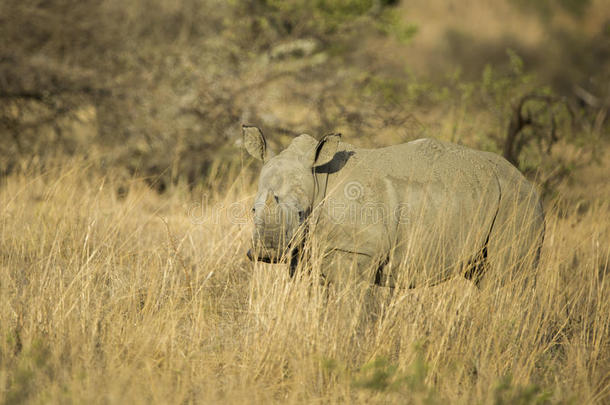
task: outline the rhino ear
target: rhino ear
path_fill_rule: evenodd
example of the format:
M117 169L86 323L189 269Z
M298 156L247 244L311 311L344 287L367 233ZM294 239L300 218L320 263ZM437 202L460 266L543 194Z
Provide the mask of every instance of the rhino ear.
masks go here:
M341 134L328 134L323 137L318 143L317 148L316 146L313 162L313 166L320 166L330 162L333 158L337 150L339 142L341 138Z
M257 126L242 125L243 144L248 153L255 158L264 162L271 158L274 154L267 146L265 138L261 130Z

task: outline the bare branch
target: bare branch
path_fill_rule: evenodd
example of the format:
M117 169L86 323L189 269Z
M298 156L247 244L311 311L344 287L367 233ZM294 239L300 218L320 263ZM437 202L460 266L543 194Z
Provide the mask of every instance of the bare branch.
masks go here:
M534 129L541 130L546 127L540 121L540 116L545 112L549 112L551 121L549 131L549 143L547 149L549 152L552 145L558 141L556 116L554 110L555 105L560 104L566 108L573 120L574 115L569 105L562 100L552 96L534 93L530 93L521 97L513 108L504 144L503 155L510 162L517 166L520 153L525 145L531 141L534 135L526 136L524 132L527 127ZM531 101L539 101L544 103L543 107L534 114L530 108L525 108L527 103Z

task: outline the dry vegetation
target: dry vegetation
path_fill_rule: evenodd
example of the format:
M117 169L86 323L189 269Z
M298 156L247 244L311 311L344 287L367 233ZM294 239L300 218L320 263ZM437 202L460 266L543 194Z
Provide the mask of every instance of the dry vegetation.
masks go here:
M5 0L0 7L0 51L0 403L497 403L610 403L610 185L609 180L610 14L603 0L553 2L549 0L478 2L415 1L327 0L325 9L304 8L305 0L236 2L187 0L123 1ZM320 265L314 257L312 275L302 272L292 280L284 266L249 262L244 256L252 229L249 215L257 168L239 149L239 125L245 121L262 126L273 143L282 144L303 130L318 136L327 131L342 131L346 141L362 146L379 146L431 136L501 153L512 136L511 158L544 191L547 227L540 266L527 275L527 288L478 288L459 278L428 289L383 291L374 317L364 305L367 287L352 286L343 294L327 296L314 277Z
M478 290L462 279L428 289L397 291L385 301L380 317L362 321L361 289L349 290L345 295L328 299L308 274L290 280L283 266L248 263L244 254L251 226L235 220L245 214L229 209L234 202L252 199L252 189L237 167L227 167L229 182L212 183L207 197L180 187L160 197L141 180L132 179L127 195L117 198L115 177L101 174L84 161L73 160L44 171L7 178L0 192L2 258L1 262L0 321L2 325L0 391L6 403L93 402L179 403L190 402L266 402L491 403L570 402L604 403L610 396L610 309L608 268L610 257L607 201L591 201L587 210L572 209L561 214L549 207L546 240L536 286L524 290Z

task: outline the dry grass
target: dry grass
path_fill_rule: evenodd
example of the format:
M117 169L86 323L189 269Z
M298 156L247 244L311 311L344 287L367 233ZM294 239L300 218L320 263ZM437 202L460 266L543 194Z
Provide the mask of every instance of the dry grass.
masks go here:
M137 179L126 181L88 165L85 160L72 160L44 170L32 169L28 175L12 175L0 184L0 398L7 403L152 403L218 402L354 403L527 403L545 399L551 402L604 403L610 400L609 204L602 200L560 212L548 206L547 235L535 290L476 290L466 280L449 282L433 288L397 292L386 300L379 318L362 322L362 301L339 296L327 297L307 274L290 281L285 267L249 263L244 254L251 224L233 220L244 215L234 201L251 201L253 189L249 176L240 177L236 168L218 167L219 173L227 173L222 181L210 179L208 190L190 191L178 186L160 197ZM120 186L129 192L116 194Z

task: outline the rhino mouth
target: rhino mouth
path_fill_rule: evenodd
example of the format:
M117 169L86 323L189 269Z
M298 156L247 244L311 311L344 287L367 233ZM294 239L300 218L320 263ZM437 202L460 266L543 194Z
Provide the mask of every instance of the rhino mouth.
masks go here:
M263 255L255 255L252 251L252 249L248 249L247 253L246 254L249 260L254 262L255 261L260 261L266 263L277 263L280 261L276 258L273 258L269 256Z
M274 249L254 248L249 249L246 254L250 261L258 261L266 263L282 263L287 261L289 255L290 247L288 247L282 251L278 251L278 249Z
M302 223L297 228L291 232L283 233L279 237L275 232L257 233L257 237L254 238L252 248L248 249L246 255L250 261L258 261L266 263L286 263L291 261L295 251L303 244L307 229Z

